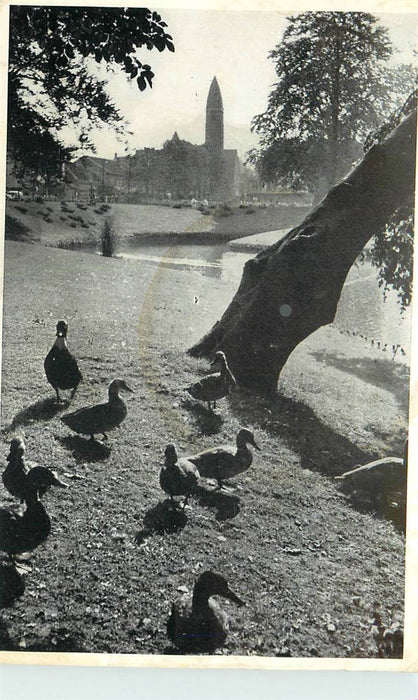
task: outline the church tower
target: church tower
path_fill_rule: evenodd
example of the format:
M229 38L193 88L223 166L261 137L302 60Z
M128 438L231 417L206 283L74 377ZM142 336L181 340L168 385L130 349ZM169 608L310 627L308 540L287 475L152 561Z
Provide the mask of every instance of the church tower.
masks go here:
M210 151L219 153L223 151L224 147L224 134L223 105L222 98L219 86L216 77L214 77L209 90L206 108L206 132L205 145Z

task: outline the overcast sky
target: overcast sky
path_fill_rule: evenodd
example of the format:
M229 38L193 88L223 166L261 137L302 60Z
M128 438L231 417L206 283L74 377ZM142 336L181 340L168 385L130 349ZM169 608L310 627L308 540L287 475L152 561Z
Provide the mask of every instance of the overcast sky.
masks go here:
M144 50L140 59L152 66L155 76L153 89L140 93L135 83L129 84L123 75L110 77L110 91L122 113L129 119L133 136L128 140L132 149L146 146L159 148L177 130L181 138L197 143L204 143L205 114L206 98L212 78L216 75L221 89L224 106L225 134L225 147L238 148L241 155L258 141L250 132L250 123L253 116L265 110L268 95L275 80L273 65L267 58L268 53L280 40L286 25L285 14L267 11L256 12L187 10L166 9L160 11L168 26L168 31L173 37L176 49L175 53ZM396 60L408 62L412 59L412 49L418 44L417 14L391 14L378 14L380 23L389 28L391 41L400 51ZM98 156L111 157L116 153L124 155L123 147L110 132L105 131L95 134Z

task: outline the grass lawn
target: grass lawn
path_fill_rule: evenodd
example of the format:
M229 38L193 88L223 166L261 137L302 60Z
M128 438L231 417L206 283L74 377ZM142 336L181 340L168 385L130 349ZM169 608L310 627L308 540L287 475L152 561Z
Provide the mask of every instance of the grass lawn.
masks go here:
M399 454L407 424L406 406L407 367L366 349L360 339L343 337L332 325L317 332L294 352L280 378L277 398L259 399L239 390L220 403L215 420L183 388L207 370L207 362L190 359L184 352L219 318L234 290L224 281L136 261L111 259L24 243L6 241L2 387L2 445L4 463L12 435L24 433L28 459L55 468L70 487L49 492L44 500L52 521L52 535L34 553L24 595L3 614L1 647L6 649L164 654L174 652L166 637L165 624L179 587L191 589L198 574L211 567L224 573L235 592L247 603L242 609L225 603L232 624L224 654L306 657L377 657L370 619L378 608L386 625L403 609L404 537L390 522L355 508L338 490L332 477L377 456ZM78 359L84 377L70 410L104 400L110 379L123 377L136 392L126 397L129 415L121 427L109 435L108 445L93 449L58 420L65 409L52 406L54 393L43 375L43 360L54 339L55 323L62 317L69 321L69 346ZM251 427L261 448L248 472L231 481L231 492L214 492L214 485L204 481L184 520L168 518L158 477L166 444L174 440L181 457L212 445L232 442L240 426ZM1 487L2 506L9 506L13 501Z

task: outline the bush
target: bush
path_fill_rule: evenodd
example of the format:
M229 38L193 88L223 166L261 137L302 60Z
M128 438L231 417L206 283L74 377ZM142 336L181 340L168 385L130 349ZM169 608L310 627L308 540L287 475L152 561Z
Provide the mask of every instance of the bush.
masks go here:
M111 257L115 254L117 241L117 237L112 225L111 221L108 217L105 221L100 237L102 254L105 257Z
M38 203L44 203L44 199L40 196L36 196L34 201Z
M73 222L71 222L70 225L72 228L76 228L77 227L77 223Z
M52 207L46 206L46 208L45 206L46 210L52 213L54 211Z
M19 211L24 214L27 213L28 209L25 207L20 205L16 205L15 208Z
M217 217L226 217L232 215L233 213L232 209L226 204L224 203L216 207L214 214Z
M67 222L67 218L64 216L60 216L60 218L59 216L60 220L65 222L66 220Z

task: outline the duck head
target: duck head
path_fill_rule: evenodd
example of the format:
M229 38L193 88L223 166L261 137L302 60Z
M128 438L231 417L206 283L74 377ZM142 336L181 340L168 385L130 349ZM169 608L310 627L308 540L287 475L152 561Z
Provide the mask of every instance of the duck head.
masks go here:
M11 440L10 445L9 454L6 461L11 461L15 459L22 458L25 453L25 443L22 437L18 436Z
M195 585L193 599L196 600L208 600L213 595L219 595L232 601L241 606L245 604L230 588L227 581L223 575L209 570L201 574Z
M244 448L248 443L260 451L261 449L255 441L253 432L248 429L243 428L239 430L237 435L236 442L238 448Z
M211 363L211 367L216 368L222 368L226 366L227 366L227 362L225 354L221 351L217 351L215 354Z
M109 395L113 395L117 394L122 390L132 393L134 393L133 391L127 384L123 379L113 379L109 386Z
M56 329L56 336L60 338L66 338L68 329L68 325L66 321L65 320L61 320L57 322Z
M177 462L178 458L176 447L174 443L170 443L166 446L165 451L165 460L167 465L173 465Z

